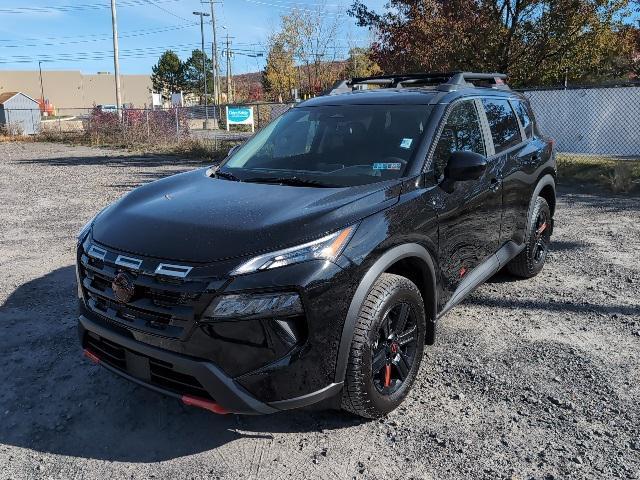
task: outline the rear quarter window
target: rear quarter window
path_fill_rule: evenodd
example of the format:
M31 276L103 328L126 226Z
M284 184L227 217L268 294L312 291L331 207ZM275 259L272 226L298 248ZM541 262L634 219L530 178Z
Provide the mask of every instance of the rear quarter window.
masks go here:
M484 98L482 101L490 128L496 155L516 145L522 141L520 130L515 114L508 99L500 99Z
M533 120L530 113L530 109L525 105L525 103L519 100L515 100L513 103L514 108L522 126L523 126L526 138L529 139L533 137Z

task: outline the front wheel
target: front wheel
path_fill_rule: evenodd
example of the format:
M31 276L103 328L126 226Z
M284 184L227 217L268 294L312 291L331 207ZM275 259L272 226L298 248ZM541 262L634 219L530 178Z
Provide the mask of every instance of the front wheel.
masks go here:
M366 418L376 418L386 415L400 405L411 389L419 369L424 349L426 323L422 296L414 283L404 277L392 274L384 273L378 278L361 307L351 346L342 399L342 409Z
M507 270L512 274L524 278L531 278L537 275L542 269L546 260L551 239L552 223L552 219L550 209L546 200L541 197L537 197L530 217L528 223L528 229L526 239L525 249L509 263L507 265Z

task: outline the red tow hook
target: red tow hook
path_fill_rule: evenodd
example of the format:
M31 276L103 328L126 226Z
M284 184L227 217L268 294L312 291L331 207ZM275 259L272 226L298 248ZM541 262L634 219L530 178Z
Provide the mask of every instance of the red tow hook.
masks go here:
M218 414L222 415L232 413L223 407L216 403L208 400L195 397L187 395L182 395L181 400L185 405L198 407L212 412Z
M88 350L87 349L83 349L83 355L95 364L99 364L100 362L100 358Z
M536 235L540 235L545 231L547 227L547 223L545 221L536 231Z

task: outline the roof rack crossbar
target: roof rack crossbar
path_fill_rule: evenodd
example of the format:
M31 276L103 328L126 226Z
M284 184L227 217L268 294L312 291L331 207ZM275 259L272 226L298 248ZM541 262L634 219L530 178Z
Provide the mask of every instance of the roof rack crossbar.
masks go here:
M456 90L463 86L473 86L472 81L489 81L492 88L509 89L505 82L507 75L500 73L481 73L456 71L451 72L413 73L407 74L385 75L366 77L359 77L351 79L348 84L352 89L357 85L376 85L387 86L391 88L401 87L405 85L414 85L423 83L427 84L437 85L439 90L448 91Z

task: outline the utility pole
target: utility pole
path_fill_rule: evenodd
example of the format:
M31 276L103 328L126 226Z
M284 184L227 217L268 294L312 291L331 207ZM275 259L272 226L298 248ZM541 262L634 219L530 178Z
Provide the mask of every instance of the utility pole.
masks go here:
M203 127L205 130L209 128L208 108L207 87L207 81L206 58L205 46L204 39L204 17L209 17L210 15L204 12L193 12L194 15L200 16L201 30L201 37L202 64L202 69L204 84L205 115L205 121Z
M113 35L114 64L116 99L116 106L119 117L121 115L121 109L122 105L120 76L119 59L119 51L118 36L117 23L116 0L111 0L112 27Z
M44 109L45 100L44 93L43 83L42 70L41 66L42 62L41 60L38 61L39 67L40 84L41 88L41 96L42 108Z
M227 31L226 40L226 46L227 68L227 82L226 80L227 88L227 103L233 103L232 82L232 70L231 61L232 53L230 47L230 37Z
M213 88L214 92L214 104L219 106L221 102L220 99L219 63L218 58L217 32L216 27L215 4L222 4L222 1L208 0L206 1L202 0L202 4L209 3L211 10L213 40L212 47L213 71L213 80L214 84Z

